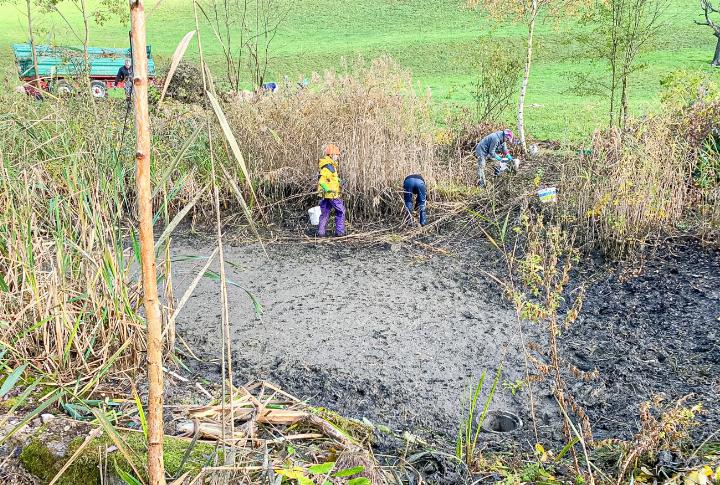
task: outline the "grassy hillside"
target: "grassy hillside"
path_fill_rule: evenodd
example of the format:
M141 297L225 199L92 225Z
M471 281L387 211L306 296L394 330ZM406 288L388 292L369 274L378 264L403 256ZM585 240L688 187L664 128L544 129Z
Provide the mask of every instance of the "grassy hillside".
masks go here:
M481 36L490 36L498 42L521 43L525 33L523 26L493 23L479 11L468 11L463 0L358 0L354 2L340 2L336 0L299 0L293 3L272 48L271 78L282 79L286 74L291 79L298 79L314 71L339 68L342 58L353 59L359 56L371 58L387 53L412 71L421 88L430 87L435 100L443 104L473 105L469 87L476 76L474 51ZM573 40L582 29L574 20L559 22L545 22L540 25L537 40L537 62L533 71L528 99L528 125L532 135L542 138L580 138L605 120L605 100L599 96L581 96L570 92L576 73L602 72L604 66L591 64L586 49ZM698 17L699 9L694 0L672 0L665 14L668 24L658 45L642 58L649 66L638 75L632 87L631 103L635 112L651 109L657 98L660 80L668 73L676 69L708 70L715 39L708 28L693 25L692 20ZM156 10L150 10L148 38L160 59L169 57L180 38L195 26L191 7L187 0L164 0ZM7 78L12 79L10 43L26 40L25 18L19 6L3 5L0 9L0 57ZM78 45L78 40L58 15L38 12L36 21L41 40L53 38L56 43ZM92 45L121 47L127 45L128 22L115 19L103 26L93 26L91 40ZM206 24L201 29L208 58L220 78L223 64L221 50ZM79 14L70 6L65 6L62 11L80 34ZM197 58L194 45L188 55Z

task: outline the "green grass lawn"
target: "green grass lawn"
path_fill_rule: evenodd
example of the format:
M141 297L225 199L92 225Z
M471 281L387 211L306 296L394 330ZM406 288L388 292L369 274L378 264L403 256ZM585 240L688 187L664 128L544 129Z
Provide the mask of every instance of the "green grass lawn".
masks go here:
M351 60L361 56L368 60L386 53L411 70L420 87L430 87L439 106L473 105L469 87L476 77L473 53L480 37L489 35L498 42L522 43L525 33L524 26L494 23L478 10L468 10L463 0L357 0L351 3L332 0L298 0L290 3L290 9L272 47L269 79L300 79L314 71L339 68L343 58ZM576 74L592 72L603 74L604 66L593 64L587 57L587 49L574 40L574 34L585 28L570 20L559 22L541 22L537 36L536 59L528 95L527 124L534 137L579 140L606 121L607 101L601 96L582 96L571 92ZM647 66L633 81L630 100L634 112L641 113L656 106L661 79L675 69L709 70L715 40L709 28L693 25L700 12L696 0L673 0L664 14L668 25L656 47L642 56ZM165 0L153 11L154 1L149 1L148 38L161 66L171 55L177 43L187 31L195 29L192 8L189 0ZM0 8L0 56L6 79L14 83L10 44L27 40L24 14L21 7L3 4ZM58 15L37 11L38 42L53 41L58 44L79 45L79 41ZM92 46L122 47L127 45L128 21L114 19L103 26L93 25L91 35ZM206 55L218 78L222 79L223 61L222 52L207 23L203 22L201 29ZM62 10L77 32L81 33L79 13L68 4ZM198 59L194 43L187 57Z

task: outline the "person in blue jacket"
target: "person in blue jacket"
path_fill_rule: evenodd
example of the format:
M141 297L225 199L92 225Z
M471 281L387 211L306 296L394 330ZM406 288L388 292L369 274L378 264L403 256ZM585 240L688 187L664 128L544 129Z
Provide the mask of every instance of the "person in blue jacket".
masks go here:
M426 225L426 201L427 193L425 181L421 175L417 174L413 174L406 177L403 183L403 191L404 203L407 211L408 221L413 221L413 210L415 207L418 211L420 226Z
M119 69L115 79L115 87L117 87L120 82L124 82L124 88L126 96L126 100L130 100L133 90L132 78L133 76L132 63L131 59L127 58L124 63Z
M514 136L512 130L507 129L498 131L484 137L475 147L475 154L477 158L478 165L477 174L477 182L478 186L484 187L486 183L484 171L487 159L490 158L497 162L494 168L495 175L498 176L508 169L508 165L512 163L513 169L517 170L520 161L513 160L509 150L508 145L514 143Z

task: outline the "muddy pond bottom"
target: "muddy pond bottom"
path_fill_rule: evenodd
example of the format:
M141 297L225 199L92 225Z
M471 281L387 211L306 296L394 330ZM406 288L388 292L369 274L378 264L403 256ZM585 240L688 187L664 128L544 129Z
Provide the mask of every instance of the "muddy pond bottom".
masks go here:
M515 390L511 384L525 378L525 367L518 326L513 309L504 301L496 283L481 271L502 272L497 253L479 243L469 243L450 256L428 255L406 248L367 247L297 243L268 245L268 260L258 245L225 247L235 379L240 383L259 378L271 380L297 396L352 418L363 419L400 431L408 430L427 439L455 437L470 395L482 373L487 371L485 396L500 363L503 370L490 408L492 420L484 424L489 439L514 441L529 446L534 438L527 389ZM659 382L658 375L670 381L682 378L684 372L703 372L706 377L696 379L695 393L706 405L711 422L718 419L717 399L711 400L720 370L717 360L685 365L672 359L672 351L661 336L642 335L647 342L657 337L657 348L665 348L666 359L632 369L624 339L638 339L638 323L645 326L642 291L663 291L651 283L634 289L634 310L627 312L608 292L621 292L625 284L610 274L594 274L586 300L589 311L563 344L563 356L582 369L600 368L601 375L597 382L574 384L579 400L587 406L592 425L598 425L598 438L631 435L637 423L637 405L661 388L670 400L685 389L675 383ZM202 279L178 321L178 332L203 361L192 369L209 380L220 381L221 342L219 284L211 278ZM711 288L682 308L685 323L704 322L698 332L717 330L720 305L716 288L720 288L720 269L716 255L702 259L685 256L693 264L707 268L696 282ZM213 247L200 239L175 243L173 273L176 296L181 296L205 261L188 257L209 256ZM535 387L537 426L549 441L561 440L561 417L548 386ZM676 300L682 298L681 283L673 286L659 268L653 275L664 280ZM542 336L533 325L524 324L526 338L542 343ZM259 318L248 291L263 308ZM697 332L672 337L698 339ZM619 406L618 393L626 397ZM615 365L621 366L620 380Z

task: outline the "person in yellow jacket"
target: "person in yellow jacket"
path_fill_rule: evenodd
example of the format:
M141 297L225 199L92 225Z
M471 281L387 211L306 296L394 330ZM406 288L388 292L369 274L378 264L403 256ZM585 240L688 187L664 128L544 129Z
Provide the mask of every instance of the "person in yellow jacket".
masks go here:
M335 209L335 231L337 236L341 236L345 235L345 209L344 204L341 198L341 180L339 174L339 160L340 150L335 144L328 144L325 149L325 156L319 162L318 193L321 198L320 205L321 212L317 235L322 237L326 235L326 229L330 216L332 210Z

